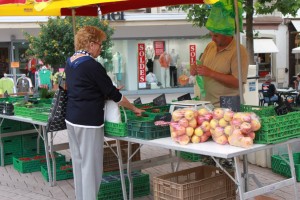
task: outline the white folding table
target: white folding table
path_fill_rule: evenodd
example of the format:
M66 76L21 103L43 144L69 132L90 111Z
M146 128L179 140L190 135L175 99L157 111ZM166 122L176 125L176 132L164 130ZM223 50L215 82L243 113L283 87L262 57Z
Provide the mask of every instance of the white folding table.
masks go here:
M138 143L142 145L149 145L162 148L179 151L183 151L198 154L210 156L214 159L219 167L223 169L226 174L235 182L238 188L240 199L243 200L273 191L283 187L293 185L294 187L294 194L296 199L300 199L297 190L297 185L292 149L292 144L300 141L300 138L292 139L287 141L276 144L265 145L267 144L254 144L251 148L247 149L233 146L229 145L222 145L218 144L213 141L209 141L204 143L196 144L180 145L174 142L170 137L152 140L146 140L127 137L109 137L115 139L116 139L118 144L121 140L131 143ZM288 149L289 162L291 170L292 177L278 182L249 191L244 190L244 183L243 179L247 180L248 174L243 174L239 166L240 161L238 156L244 155L258 151L273 148L281 145L287 145ZM233 177L221 166L216 158L234 158L235 170L235 177ZM123 198L127 200L127 195L125 182L123 170L123 163L122 159L121 151L118 151L118 154L121 178L123 194ZM130 160L132 156L129 148L128 154L127 169L130 186L130 200L133 196L132 185L132 181L130 175L131 169L131 164ZM128 147L132 146L129 143ZM249 170L245 170L246 173Z

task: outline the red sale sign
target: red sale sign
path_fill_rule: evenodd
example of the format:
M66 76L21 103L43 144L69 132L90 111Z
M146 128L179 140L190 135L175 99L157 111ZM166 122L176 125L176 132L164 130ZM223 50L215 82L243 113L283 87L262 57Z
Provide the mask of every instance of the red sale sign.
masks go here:
M190 65L196 64L196 45L191 45L189 46L190 56Z
M155 54L155 58L159 58L159 57L165 50L165 41L154 41L153 43Z
M143 43L138 43L138 78L139 88L146 88L146 67L145 50L145 44Z

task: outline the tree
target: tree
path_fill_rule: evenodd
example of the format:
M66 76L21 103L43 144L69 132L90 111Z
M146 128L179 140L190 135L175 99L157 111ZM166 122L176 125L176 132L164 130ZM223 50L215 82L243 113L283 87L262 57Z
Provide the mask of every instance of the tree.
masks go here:
M246 14L246 47L247 47L250 64L254 64L253 32L253 17L254 13L259 14L268 14L272 13L277 10L278 11L285 15L289 14L296 17L297 12L300 7L300 0L257 0L254 4L254 0L239 0L243 3L243 7ZM191 22L196 26L200 27L204 26L207 20L211 7L211 5L199 4L195 4L191 5L182 5L178 6L170 7L170 9L179 9L187 12L187 19Z
M71 56L74 52L74 36L72 24L72 18L68 17L64 18L57 17L55 18L49 18L48 22L45 24L40 23L41 30L38 36L34 36L29 34L25 32L24 34L29 43L29 48L25 53L30 56L34 56L42 60L45 64L49 64L55 69L64 66L67 58ZM101 56L111 61L112 57L112 54L109 50L113 45L111 37L114 32L113 28L109 26L109 23L105 20L101 20L97 17L76 17L76 30L80 29L82 26L89 25L96 26L103 30L107 35L107 40L103 42L103 51L101 52Z

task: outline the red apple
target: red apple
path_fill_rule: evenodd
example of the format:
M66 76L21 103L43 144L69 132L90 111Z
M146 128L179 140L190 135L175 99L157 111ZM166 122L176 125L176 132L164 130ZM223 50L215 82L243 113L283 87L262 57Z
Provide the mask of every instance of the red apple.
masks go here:
M190 138L186 135L183 135L178 137L178 141L180 145L185 145L189 143L190 142Z
M197 127L197 122L195 118L193 118L193 119L189 121L189 126L195 128Z
M178 123L180 125L184 127L188 127L189 125L189 121L185 118L183 118L179 120Z
M200 115L198 115L197 118L197 125L203 125L201 124L205 121L205 117Z
M221 108L215 108L213 112L213 118L215 119L219 119L223 118L224 114L224 110Z
M208 121L204 121L201 126L202 130L205 132L210 130L210 123Z
M211 113L206 114L204 115L205 119L205 120L210 122L213 118L213 114Z

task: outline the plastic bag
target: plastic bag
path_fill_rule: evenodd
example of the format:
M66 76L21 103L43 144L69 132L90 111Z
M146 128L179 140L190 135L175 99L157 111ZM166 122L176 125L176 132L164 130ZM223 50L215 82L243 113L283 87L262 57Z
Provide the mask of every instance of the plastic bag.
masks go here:
M199 88L200 92L200 97L198 98L202 97L205 97L206 95L206 93L204 87L204 81L202 76L196 75L195 80L196 78L196 82ZM199 60L196 61L197 65L201 65L203 63Z
M211 8L210 14L206 23L206 28L211 31L215 33L218 33L224 35L229 35L231 36L235 34L235 12L234 5L232 0L221 0L212 5L212 10ZM242 7L240 2L238 2L239 16L239 22L240 30L242 33Z
M200 97L205 97L206 95L206 93L204 87L204 81L202 76L197 75L196 78L196 82L199 87L200 91Z
M121 116L119 106L117 103L112 100L107 100L105 104L105 121L110 122L116 123L120 123L121 121Z

